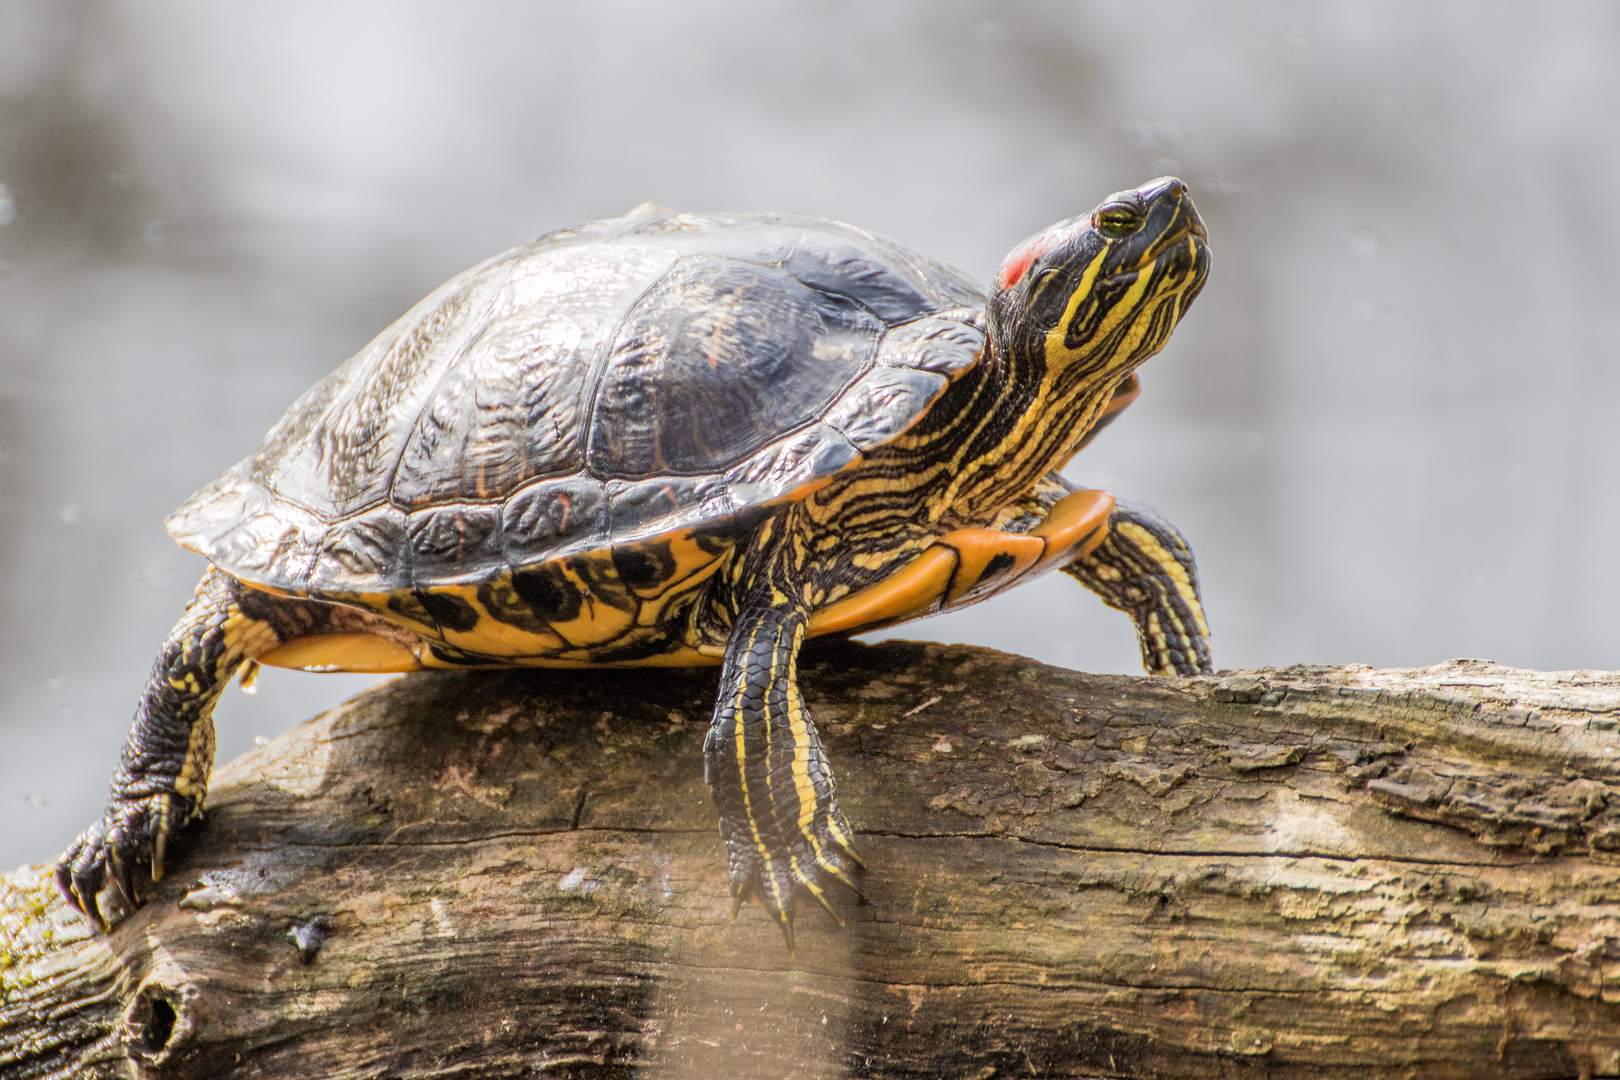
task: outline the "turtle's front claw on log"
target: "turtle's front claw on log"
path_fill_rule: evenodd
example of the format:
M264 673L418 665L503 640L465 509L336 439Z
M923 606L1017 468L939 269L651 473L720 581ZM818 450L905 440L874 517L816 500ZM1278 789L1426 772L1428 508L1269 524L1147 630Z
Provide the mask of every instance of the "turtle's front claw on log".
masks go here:
M58 860L56 872L57 882L68 902L106 931L142 904L137 882L141 868L148 868L152 882L162 879L165 851L170 833L193 816L190 801L170 791L133 800L113 799L100 819L85 830ZM109 882L115 886L123 903L123 911L104 909L99 897Z

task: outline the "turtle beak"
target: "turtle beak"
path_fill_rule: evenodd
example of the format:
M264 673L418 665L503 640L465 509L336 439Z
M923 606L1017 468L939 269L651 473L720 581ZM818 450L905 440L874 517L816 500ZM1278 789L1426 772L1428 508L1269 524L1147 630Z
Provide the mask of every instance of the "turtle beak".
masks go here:
M1177 177L1165 176L1148 182L1129 193L1140 199L1146 213L1145 233L1159 237L1159 246L1169 246L1182 241L1190 234L1201 244L1207 243L1208 238L1206 228L1192 201L1187 185Z

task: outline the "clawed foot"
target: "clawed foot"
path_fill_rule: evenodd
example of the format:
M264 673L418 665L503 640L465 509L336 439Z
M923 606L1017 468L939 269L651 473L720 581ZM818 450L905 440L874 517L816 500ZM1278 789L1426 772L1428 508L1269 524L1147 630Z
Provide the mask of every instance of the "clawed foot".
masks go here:
M835 806L825 822L786 846L759 841L747 821L721 823L726 844L734 920L743 902L756 898L781 927L790 955L794 952L793 924L799 899L808 896L820 904L841 928L845 919L833 905L829 892L840 884L864 902L865 896L857 880L865 866L853 849L850 829Z
M163 793L133 800L113 800L99 820L86 829L57 861L57 881L68 902L107 931L123 915L103 910L98 898L110 877L125 905L125 913L134 911L141 903L136 884L139 868L147 867L154 882L162 878L166 845L170 834L193 817L192 801L174 793Z

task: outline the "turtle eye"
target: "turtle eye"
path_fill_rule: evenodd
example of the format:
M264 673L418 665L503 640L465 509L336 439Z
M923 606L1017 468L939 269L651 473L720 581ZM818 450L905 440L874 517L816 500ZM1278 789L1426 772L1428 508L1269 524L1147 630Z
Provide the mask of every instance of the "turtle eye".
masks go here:
M1138 228L1142 221L1142 216L1130 206L1116 204L1102 208L1095 215L1096 226L1101 232L1114 237L1123 237Z
M1033 276L1031 283L1031 291L1038 291L1053 280L1061 271L1061 267L1053 266L1041 270Z

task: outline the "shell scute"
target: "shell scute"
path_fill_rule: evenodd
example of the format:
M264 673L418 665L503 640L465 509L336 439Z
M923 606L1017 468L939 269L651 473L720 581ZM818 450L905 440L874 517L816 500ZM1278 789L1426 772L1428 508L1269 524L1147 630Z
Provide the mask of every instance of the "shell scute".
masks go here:
M782 267L806 286L854 300L886 322L895 323L910 320L937 308L938 301L926 293L920 281L915 280L906 264L877 258L869 245L861 245L835 232L820 231L802 234Z
M840 398L826 414L826 424L838 430L857 448L865 450L885 443L897 435L934 400L943 392L948 383L946 376L927 371L879 367L866 374Z
M286 500L340 520L387 500L399 449L444 374L462 351L509 274L511 258L499 259L451 280L405 315L364 350L293 405L252 460L251 480Z
M610 481L607 486L609 505L609 530L615 544L646 536L661 535L729 515L734 508L727 485L719 477L705 476L666 477L634 482Z
M986 345L986 334L977 312L957 310L928 316L893 328L885 336L878 352L878 362L884 366L909 368L937 373L953 381L976 364Z
M410 546L413 584L421 590L449 582L481 579L504 567L500 504L451 504L409 514L406 527Z
M676 263L670 252L629 249L607 261L596 248L554 250L546 260L526 260L516 265L486 320L469 336L456 362L444 371L403 446L391 491L397 504L414 507L454 500L500 498L535 478L577 473L585 439L591 395L603 348L629 305Z
M241 567L244 572L260 575L269 580L307 580L319 547L328 527L316 517L301 507L265 499L255 500L250 496L247 502L249 508L244 517L215 542L215 550L234 567Z
M502 509L502 535L506 561L514 568L562 554L604 548L609 543L608 498L605 484L585 476L536 483L523 489L506 501Z
M827 423L818 422L806 430L766 448L726 474L725 478L732 501L739 506L761 506L773 500L789 496L806 485L832 476L861 458L861 451L841 432Z
M258 486L240 480L241 464L200 490L166 519L165 526L170 535L184 546L201 550L216 546L245 520L273 501L270 493Z
M337 523L329 528L322 540L310 582L311 588L326 591L344 591L364 589L401 589L409 586L411 560L406 552L408 540L406 513L386 504Z
M587 467L598 476L637 477L712 474L726 470L817 415L835 394L869 367L883 325L856 304L822 295L781 270L731 258L687 257L633 308L611 350L593 416Z

